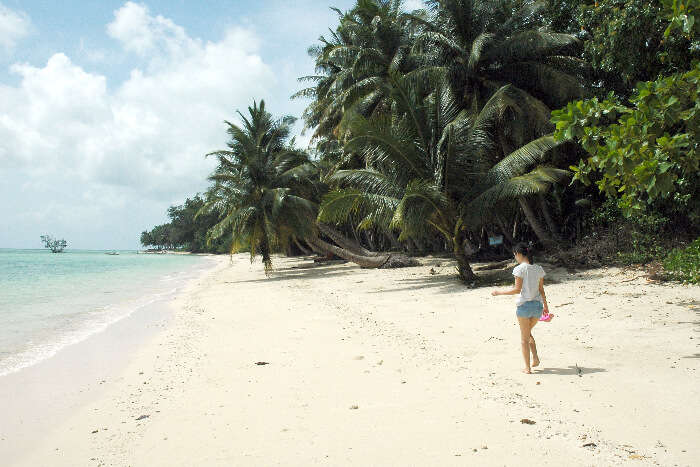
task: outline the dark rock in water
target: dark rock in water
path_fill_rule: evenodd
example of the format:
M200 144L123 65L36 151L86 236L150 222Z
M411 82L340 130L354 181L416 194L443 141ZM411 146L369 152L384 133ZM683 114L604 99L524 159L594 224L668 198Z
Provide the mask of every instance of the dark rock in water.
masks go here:
M142 420L150 417L150 415L142 415L137 418L136 417L136 421Z
M590 447L594 448L597 447L597 444L592 442L590 442L585 444L581 447Z

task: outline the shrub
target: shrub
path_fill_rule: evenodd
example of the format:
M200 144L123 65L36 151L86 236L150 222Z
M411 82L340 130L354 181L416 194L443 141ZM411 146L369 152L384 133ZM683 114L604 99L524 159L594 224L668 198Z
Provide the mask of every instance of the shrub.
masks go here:
M671 251L666 257L663 262L663 266L668 278L672 280L677 280L683 282L695 284L700 283L700 236L691 243L691 244L684 248L678 248Z

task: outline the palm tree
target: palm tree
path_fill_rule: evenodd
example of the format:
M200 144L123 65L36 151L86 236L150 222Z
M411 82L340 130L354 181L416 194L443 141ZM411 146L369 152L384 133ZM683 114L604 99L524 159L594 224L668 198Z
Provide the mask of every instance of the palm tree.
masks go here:
M579 41L575 36L549 31L541 27L543 3L534 1L516 2L509 0L428 0L428 4L434 15L434 27L423 31L415 40L413 54L420 67L408 74L415 80L445 80L465 108L480 109L493 94L507 85L517 89L520 107L532 112L534 125L521 125L506 117L495 131L494 139L501 147L503 157L552 129L546 120L539 117L549 114L552 107L560 107L570 100L582 97L587 70L586 63L572 54ZM514 197L541 243L551 245L556 243L539 221L530 199L533 193L521 187L522 196ZM547 171L547 176L534 174L526 180L544 188L562 177L562 172ZM543 196L539 194L537 199L550 229L556 238L556 230ZM526 181L518 178L514 183Z
M328 37L319 37L320 45L309 48L309 54L315 59L317 75L301 77L299 81L312 81L314 85L298 92L292 98L305 97L314 99L304 114L306 128L315 128L314 137L338 134L338 127L345 113L351 108L365 116L387 111L387 80L391 73L406 72L413 68L410 53L412 42L417 32L427 25L427 19L420 11L409 13L402 11L402 0L359 0L352 9L345 13L337 9L340 24Z
M523 107L522 91L507 85L495 93L477 114L461 108L450 87L443 81L425 99L426 91L409 76L392 75L390 90L392 114L367 118L358 114L346 118L348 133L352 135L345 147L347 152L362 152L367 166L361 169L339 170L331 178L338 187L323 198L318 220L334 223L357 219L359 229L380 225L400 230L400 240L425 238L438 233L447 241L457 261L460 277L467 282L475 278L468 261L470 228L460 215L460 205L466 197L474 197L474 189L492 166L501 159L501 148L495 136L497 128L506 116L518 124L531 126L538 121L532 117L539 115L539 126L544 126L548 116Z
M379 225L389 229L395 228L400 231L399 240L427 238L437 233L445 239L457 261L460 278L468 282L475 280L467 257L474 251L473 240L476 229L488 219L487 212L499 203L521 201L529 197L546 193L552 185L563 178L567 172L542 165L545 153L558 145L551 136L536 139L503 158L503 145L499 143L499 131L505 120L516 132L544 132L548 127L548 113L542 109L538 102L516 87L507 85L499 89L476 114L461 107L451 88L446 82L438 83L430 94L424 98L428 91L410 76L392 75L390 91L392 114L367 118L357 114L346 118L348 133L352 135L345 147L347 153L361 152L367 165L360 169L338 170L329 178L337 187L324 197L319 213L319 221L334 223L354 220L360 230Z
M503 212L512 201L517 201L535 234L543 245L552 246L554 241L538 220L530 205L529 199L537 198L542 206L544 196L554 184L559 183L569 176L569 172L548 164L547 154L562 143L554 140L553 135L545 135L523 146L496 163L474 186L470 194L464 197L460 206L460 212L462 220L472 226L478 226L490 221L500 222L497 213ZM543 208L550 230L556 235L552 220L544 205Z
M368 252L329 226L317 223L318 201L326 188L320 180L318 167L306 153L295 148L289 138L293 117L285 117L276 121L266 109L263 101L248 108L248 118L238 111L242 126L226 122L231 140L228 144L229 149L209 153L218 159L218 166L209 179L214 183L206 193L206 201L199 214L215 212L219 214L219 222L209 230L209 241L217 239L232 231L231 254L245 247L250 249L251 263L259 253L268 274L272 268L272 253L295 242L304 241L317 251L334 254L365 267L396 267L414 264L411 260L393 253L375 254ZM319 235L320 230L340 246L324 241Z
M265 108L265 101L248 108L248 118L238 111L242 126L226 121L231 140L228 144L229 149L213 152L207 155L218 158L218 166L209 179L215 183L207 192L207 201L200 212L217 211L221 216L219 222L210 229L209 236L211 240L219 238L229 231L233 231L232 253L244 247L250 247L251 263L259 253L267 273L272 269L272 251L298 238L312 237L316 207L309 199L314 189L313 177L314 169L305 153L296 149L289 140L291 126L296 119L288 116L276 121Z
M512 84L551 108L558 108L583 94L582 82L587 74L587 67L585 62L573 54L575 47L580 41L573 35L549 31L543 28L541 11L545 6L544 2L533 1L515 2L511 0L428 0L427 3L434 15L434 28L425 31L416 39L413 51L423 73L440 73L445 77L456 96L460 96L466 107L480 108L496 90L507 84Z
M499 116L499 125L490 127L488 144L480 153L472 148L471 161L473 172L484 174L499 160L531 141L550 131L549 106L558 105L582 94L581 80L585 73L584 63L570 53L578 41L574 36L550 32L539 28L541 4L535 2L515 3L509 0L492 1L476 0L434 0L428 2L433 14L430 23L424 15L400 15L398 6L378 14L378 6L393 2L358 1L355 8L343 16L332 41L316 49L318 76L312 77L318 84L300 94L315 98L307 111L307 126L317 125L315 136L333 135L343 141L354 138L357 126L343 121L360 115L378 123L382 116L395 119L394 77L404 74L411 84L403 87L409 92L418 93L413 99L419 103L435 89L446 85L454 97L455 110L467 109L473 119L497 92L500 100L511 99ZM523 195L515 198L533 230L543 244L551 244L552 240L533 209L530 198L541 191L520 190ZM393 47L385 47L382 41L386 36L367 26L369 17L375 23L414 27L398 41L389 42ZM532 174L528 180L543 190L562 175L549 172L545 179ZM446 169L446 165L436 169L438 188ZM367 154L355 145L346 145L355 149L348 155ZM361 70L370 74L362 75L356 64L362 64ZM540 198L540 206L546 210L546 202ZM553 225L547 213L543 211L549 225ZM354 78L361 75L368 79L359 81ZM406 179L399 185L408 186ZM363 226L361 218L356 224ZM489 157L479 160L486 153Z

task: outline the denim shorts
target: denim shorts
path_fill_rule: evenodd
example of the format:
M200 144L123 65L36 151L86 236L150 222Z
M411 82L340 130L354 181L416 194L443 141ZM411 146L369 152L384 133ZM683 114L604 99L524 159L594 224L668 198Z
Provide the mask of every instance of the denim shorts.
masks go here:
M516 310L516 316L524 318L538 318L542 316L543 310L543 304L538 300L532 300L524 303L518 306Z

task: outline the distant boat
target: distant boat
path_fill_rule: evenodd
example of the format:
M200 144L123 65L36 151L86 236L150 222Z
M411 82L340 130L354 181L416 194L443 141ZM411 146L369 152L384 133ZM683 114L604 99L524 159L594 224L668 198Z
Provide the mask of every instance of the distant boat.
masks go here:
M115 251L111 251L113 252L107 252L104 254L111 255L119 255L119 253Z

